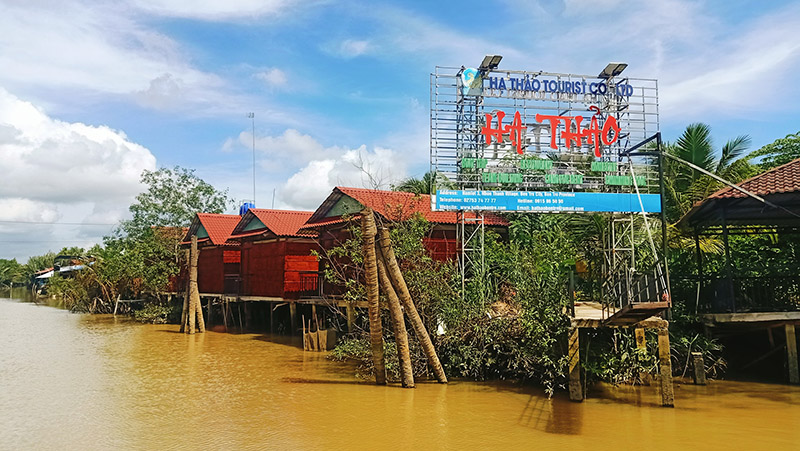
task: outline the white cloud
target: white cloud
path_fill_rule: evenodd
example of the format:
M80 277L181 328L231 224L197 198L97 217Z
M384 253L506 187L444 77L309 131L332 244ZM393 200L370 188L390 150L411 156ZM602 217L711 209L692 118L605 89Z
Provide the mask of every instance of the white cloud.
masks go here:
M266 82L269 86L274 87L283 87L287 84L288 78L285 72L280 69L276 68L270 68L268 70L256 73L255 77L261 80Z
M263 16L275 16L302 5L306 8L322 2L316 1L306 1L302 2L287 0L228 0L224 1L216 0L132 0L132 5L149 13L158 15L212 21L220 21L242 19L250 19Z
M390 184L406 177L406 167L403 161L394 150L377 147L369 152L364 145L356 149L347 150L334 158L312 161L289 178L279 191L280 198L282 202L298 209L315 210L331 191L334 186L344 186L387 189Z
M136 194L142 190L139 180L142 170L155 170L156 160L149 150L129 140L125 134L107 127L65 122L50 117L30 103L19 99L0 87L0 159L3 171L0 187L0 219L11 221L114 222L122 217ZM15 233L31 240L41 239L41 230L22 225L4 225L4 233ZM53 233L64 233L55 237L68 241L78 235L87 240L86 231L54 229ZM7 244L0 253L22 256L29 248L21 244L12 251L7 251ZM91 229L89 235L96 241L111 228Z
M218 75L196 69L176 40L143 24L135 12L121 4L82 4L78 2L56 2L44 7L36 2L0 3L0 68L0 85L15 91L31 94L49 92L48 102L70 105L89 102L99 96L129 96L148 108L186 111L196 115L238 111L249 102Z
M352 58L363 55L369 51L372 47L369 41L365 40L355 40L349 39L344 41L339 45L338 52L339 55L345 58Z

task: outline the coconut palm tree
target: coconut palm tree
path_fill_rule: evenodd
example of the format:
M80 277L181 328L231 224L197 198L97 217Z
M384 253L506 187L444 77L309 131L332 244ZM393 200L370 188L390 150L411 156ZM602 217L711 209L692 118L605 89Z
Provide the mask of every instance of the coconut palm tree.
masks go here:
M410 192L416 194L433 194L433 190L436 188L452 188L452 183L443 175L434 171L429 171L420 179L414 177L410 177L401 181L398 185L393 185L392 188L395 191L399 191Z
M726 142L718 154L714 149L709 125L696 123L688 126L676 143L665 143L667 152L681 159L694 164L732 183L737 183L755 174L757 168L749 162L749 156L744 155L751 142L749 136L742 135ZM691 208L694 203L703 199L725 185L681 163L667 160L665 168L665 190L668 219L672 222L676 221Z

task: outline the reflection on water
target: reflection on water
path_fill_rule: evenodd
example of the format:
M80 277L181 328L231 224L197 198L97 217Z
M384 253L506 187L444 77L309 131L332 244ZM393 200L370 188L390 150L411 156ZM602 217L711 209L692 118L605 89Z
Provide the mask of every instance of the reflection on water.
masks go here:
M800 440L800 389L789 386L716 381L705 387L686 385L676 387L676 409L661 408L656 387L599 387L584 404L569 403L563 395L548 400L538 389L497 383L454 382L446 386L422 382L415 390L378 386L352 378L352 369L345 364L330 362L318 353L303 353L297 340L253 334L208 333L189 336L177 333L175 325L143 325L106 315L77 315L49 307L1 299L0 308L0 449L97 449L122 448L146 449L229 448L258 449L341 449L408 448L412 449L564 447L602 449L621 448L672 449L677 447L793 449Z

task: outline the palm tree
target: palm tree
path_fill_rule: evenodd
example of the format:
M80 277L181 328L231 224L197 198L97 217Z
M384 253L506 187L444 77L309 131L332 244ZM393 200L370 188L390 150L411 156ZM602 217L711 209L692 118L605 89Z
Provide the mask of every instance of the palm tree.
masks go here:
M433 190L436 188L452 188L452 183L445 175L432 171L428 171L420 180L414 177L410 177L401 181L398 185L393 185L391 190L409 192L416 194L433 194Z
M674 143L665 144L667 152L681 159L694 164L734 184L754 175L756 168L749 161L750 156L743 156L750 145L750 138L745 134L730 140L722 147L718 158L712 142L710 127L700 122L688 126L679 139ZM690 210L694 203L703 199L725 185L683 164L667 160L665 168L665 180L667 211L668 219L673 223Z

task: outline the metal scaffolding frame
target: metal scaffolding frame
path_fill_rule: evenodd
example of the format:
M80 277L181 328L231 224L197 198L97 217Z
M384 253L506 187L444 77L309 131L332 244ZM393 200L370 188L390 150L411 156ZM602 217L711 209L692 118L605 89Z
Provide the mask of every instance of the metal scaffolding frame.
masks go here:
M605 81L608 91L613 93L619 84L633 86L632 96L622 96L613 94L593 96L546 94L540 92L487 89L487 78L482 81L484 88L476 95L465 95L461 88L461 68L437 66L431 75L430 120L431 170L445 176L459 190L505 189L501 183L487 183L482 176L483 172L522 173L522 181L514 188L520 191L576 191L630 193L662 193L661 158L652 152L630 153L629 149L659 134L658 89L657 80L622 77L610 78ZM608 213L607 241L604 245L604 275L602 297L610 313L621 304L642 298L641 282L649 272L637 267L637 249L647 223L644 212L624 214ZM606 173L598 173L589 169L594 158L587 147L572 147L561 137L566 125L560 125L558 132L535 120L537 114L564 116L579 115L589 118L598 113L602 119L613 116L622 131L614 144L603 146L600 161L613 162L618 168L614 175L632 176L633 186L610 186L605 183ZM458 211L457 235L461 248L459 260L463 288L471 277L484 273L485 225L483 212ZM487 121L486 112L495 120L499 111L504 112L507 121L518 111L524 128L522 139L525 152L520 156L508 142L486 144L481 132ZM550 173L565 174L582 174L583 184L566 188L551 186L542 171L519 169L516 162L525 158L548 159L553 162ZM574 83L598 78L592 76L492 69L481 73L483 77L502 77L506 80L535 79ZM667 285L666 267L654 267L656 286ZM463 159L481 159L486 166L482 167L462 165ZM546 145L553 142L559 150L555 152ZM644 185L637 185L637 177L642 177ZM655 262L663 262L655 254ZM649 287L654 283L644 280Z

